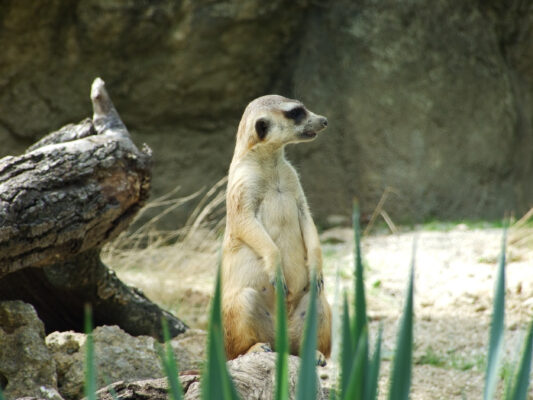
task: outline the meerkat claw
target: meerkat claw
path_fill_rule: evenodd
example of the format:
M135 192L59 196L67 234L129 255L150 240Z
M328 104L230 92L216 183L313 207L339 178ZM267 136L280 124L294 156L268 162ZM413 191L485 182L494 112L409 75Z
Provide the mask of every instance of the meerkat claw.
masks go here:
M268 344L264 344L260 347L266 352L273 352L273 350L271 348Z
M316 284L317 290L317 294L320 294L322 291L324 287L324 280L322 275L320 275L317 277Z
M264 343L260 342L255 344L248 349L246 353L260 353L264 352L269 353L273 352L273 351L269 343Z
M319 351L317 351L317 357L316 364L319 366L323 367L327 365L326 357Z

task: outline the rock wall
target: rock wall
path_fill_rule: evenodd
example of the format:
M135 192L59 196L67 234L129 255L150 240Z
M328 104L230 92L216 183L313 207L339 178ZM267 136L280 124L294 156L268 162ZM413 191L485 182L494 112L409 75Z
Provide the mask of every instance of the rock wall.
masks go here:
M323 136L311 144L289 148L288 155L297 164L315 216L323 220L330 214L348 214L353 196L359 197L364 212L371 212L387 186L395 191L384 207L396 220L409 221L435 217L443 218L477 217L500 218L506 209L521 212L533 203L533 185L529 184L533 166L533 102L533 5L523 0L464 2L451 0L398 2L393 0L371 1L251 1L133 0L44 0L39 2L6 0L0 6L0 156L22 152L32 141L72 120L82 119L89 112L88 89L94 76L102 76L136 142L146 141L155 151L154 194L159 195L180 185L183 196L213 183L226 174L234 147L234 136L240 115L247 102L260 95L275 92L303 100L309 108L329 117L330 126ZM166 224L175 227L189 210L185 208Z
M533 7L526 2L510 1L498 10L485 3L447 1L421 1L400 2L392 1L337 2L328 13L313 11L303 37L306 47L302 47L294 64L292 90L296 96L316 105L331 121L331 140L323 139L324 150L312 147L297 154L303 165L305 159L304 186L311 190L313 203L324 205L332 212L336 209L346 210L346 194L358 195L366 212L375 205L387 186L395 191L384 207L400 219L483 217L500 218L509 210L522 210L532 204L531 174L533 170L531 104L533 69Z

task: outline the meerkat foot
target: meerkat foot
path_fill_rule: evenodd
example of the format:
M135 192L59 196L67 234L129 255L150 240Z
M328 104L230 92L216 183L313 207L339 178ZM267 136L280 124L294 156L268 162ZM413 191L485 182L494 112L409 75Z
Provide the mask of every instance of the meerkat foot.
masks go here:
M317 289L317 294L320 294L322 291L324 287L324 282L323 275L324 274L320 273L318 274L317 275L316 281Z
M316 360L316 364L319 366L323 367L327 365L326 357L321 352L317 350L316 355L317 359Z
M250 353L263 352L273 352L272 347L271 349L270 344L266 343L263 343L259 342L250 347L247 351L246 354Z

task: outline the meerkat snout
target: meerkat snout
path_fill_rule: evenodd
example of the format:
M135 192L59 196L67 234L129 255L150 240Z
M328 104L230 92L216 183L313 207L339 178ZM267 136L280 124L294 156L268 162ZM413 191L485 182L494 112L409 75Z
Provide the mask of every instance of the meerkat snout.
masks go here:
M317 134L322 131L326 129L328 123L327 118L323 117L324 116L317 115L311 112L307 112L310 114L308 119L302 128L301 132L298 133L298 137L302 139L309 140L316 138Z

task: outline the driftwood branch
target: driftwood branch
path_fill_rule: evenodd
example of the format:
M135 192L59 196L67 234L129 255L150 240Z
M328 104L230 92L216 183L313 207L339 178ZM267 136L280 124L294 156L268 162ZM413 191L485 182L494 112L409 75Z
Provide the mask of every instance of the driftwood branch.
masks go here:
M94 113L92 119L87 119L75 125L68 125L37 142L23 155L6 157L0 160L0 299L20 299L34 304L48 331L56 329L80 329L83 303L93 303L95 323L117 324L133 335L149 334L159 337L160 317L168 318L173 336L187 329L181 321L160 309L137 291L125 285L100 261L99 252L104 243L114 238L127 227L148 198L151 178L151 151L146 145L140 151L132 141L127 129L117 113L101 79L97 78L92 85L91 97Z

